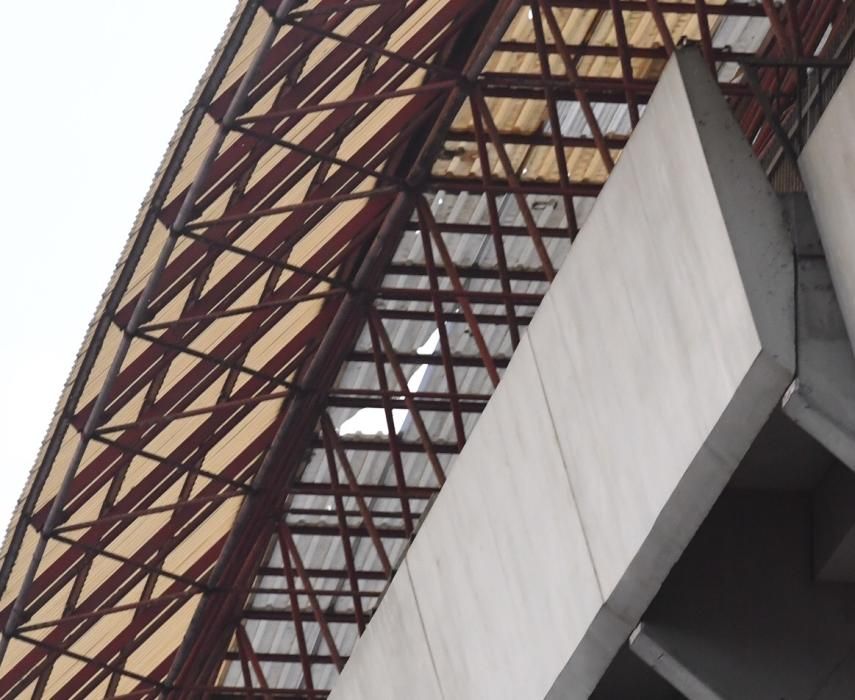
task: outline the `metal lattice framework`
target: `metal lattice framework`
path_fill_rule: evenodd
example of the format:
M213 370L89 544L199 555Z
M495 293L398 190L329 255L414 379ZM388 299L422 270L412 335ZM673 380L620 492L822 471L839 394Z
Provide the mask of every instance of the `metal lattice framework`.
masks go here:
M393 0L243 1L179 128L82 349L6 542L1 573L3 630L0 697L204 697L325 698L484 406L642 112L667 58L681 40L698 43L759 155L770 161L793 146L789 135L806 100L807 80L840 69L839 51L850 39L852 4L841 0L736 2L642 0Z

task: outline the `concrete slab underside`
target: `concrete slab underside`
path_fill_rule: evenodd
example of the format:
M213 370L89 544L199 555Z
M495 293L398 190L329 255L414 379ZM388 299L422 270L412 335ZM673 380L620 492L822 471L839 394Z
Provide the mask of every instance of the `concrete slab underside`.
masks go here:
M779 203L696 51L680 51L666 68L644 116L503 378L331 696L333 700L392 698L587 698L659 589L793 377L793 276L791 246Z
M811 492L742 490L728 489L721 497L644 615L644 620L632 637L631 648L691 700L785 699L790 700L850 700L855 692L855 588L850 584L821 583L813 576L812 533L817 515Z

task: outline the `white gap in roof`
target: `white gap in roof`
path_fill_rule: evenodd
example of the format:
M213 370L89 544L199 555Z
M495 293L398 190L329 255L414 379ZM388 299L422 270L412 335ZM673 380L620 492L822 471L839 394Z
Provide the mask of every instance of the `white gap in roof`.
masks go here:
M338 428L339 435L363 434L367 435L376 434L388 434L385 413L383 408L363 408L351 417L343 422ZM421 389L422 383L427 372L428 364L421 364L407 381L409 392L417 392ZM420 355L428 355L434 353L439 343L439 331L437 328L422 345L417 348L416 352ZM393 421L396 433L400 433L409 413L408 409L393 409Z

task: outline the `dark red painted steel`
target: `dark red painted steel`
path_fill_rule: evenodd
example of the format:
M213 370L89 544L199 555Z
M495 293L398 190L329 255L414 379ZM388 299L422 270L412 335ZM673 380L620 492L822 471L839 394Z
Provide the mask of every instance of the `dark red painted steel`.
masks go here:
M53 662L62 654L85 663L70 679L61 697L85 697L107 679L112 693L123 676L141 683L128 697L192 697L231 692L241 696L324 698L328 689L314 687L313 666L341 666L347 657L336 648L332 624L365 628L377 590L362 590L366 582L389 581L396 564L386 551L391 541L411 538L428 501L442 485L446 461L466 443L465 415L482 411L489 396L462 393L454 371L479 371L497 384L508 357L485 337L486 326L505 327L514 347L554 272L545 243L576 234L574 198L596 197L601 184L571 181L562 155L565 147L595 148L608 169L627 136L602 133L590 104L597 102L627 103L633 123L656 82L633 77L630 58L664 58L674 45L664 26L663 4L653 0L535 0L535 42L502 41L502 26L516 6L502 2L487 25L482 4L453 0L393 52L384 45L391 32L425 4L340 2L290 14L290 31L267 52L236 129L240 136L216 157L194 211L201 212L234 186L235 194L220 218L191 221L183 233L191 243L166 265L147 307L151 319L190 285L196 290L175 321L147 321L134 332L149 345L119 372L110 390L106 416L90 437L106 448L76 475L63 508L65 521L46 534L71 547L35 578L25 600L27 616L39 610L67 584L77 591L61 619L19 625L15 634L32 648L0 681L0 697L13 697L34 682L43 690ZM828 25L841 16L839 1L717 5L697 1L667 4L667 12L698 15L702 48L709 63L747 58L712 46L708 23L716 16L768 16L773 30L762 51L772 64L757 67L763 91L778 88L792 98L799 81L797 65L775 66L776 61L811 58ZM558 30L552 8L592 8L619 20L621 11L650 11L662 34L664 47L634 47L618 25L616 47L566 45ZM129 655L199 589L204 602L179 654L171 653L146 677L124 667ZM230 542L216 541L186 572L165 571L165 557L229 498L246 498ZM200 466L210 447L266 401L283 401L279 420L267 427L216 476ZM450 140L476 143L482 166L489 164L488 147L499 157L505 177L468 178L430 176L431 165L446 134ZM482 96L516 97L544 101L553 133L502 134ZM245 364L249 347L303 302L322 301L321 314L260 368ZM490 224L449 223L435 216L422 194L439 190L487 194ZM288 252L341 202L359 200L362 209L299 267L288 262ZM511 167L509 145L550 146L560 166L557 184L532 181ZM388 433L383 438L338 435L326 410L338 407L382 409ZM274 620L294 626L299 654L261 652L254 648L241 620ZM774 146L771 127L744 84L722 85L761 153ZM397 349L383 321L408 320L429 324L438 331L438 348L428 357ZM496 254L496 269L471 267L456 261L445 242L445 235L488 235ZM71 649L97 619L133 610L133 621L91 659ZM345 138L388 100L403 96L413 98L357 151L344 159L338 152ZM305 568L299 537L333 538L342 547L345 569ZM136 519L158 513L170 514L156 535L129 557L109 549ZM495 48L538 54L540 71L532 74L483 72L483 60ZM350 456L385 452L393 469L393 484L361 482ZM527 198L537 195L559 196L565 202L567 228L537 226ZM561 137L556 130L558 100L578 101L593 137ZM162 456L144 449L164 425L202 415L204 421ZM423 263L394 263L392 256L416 204ZM505 238L523 236L538 254L541 270L512 270L504 258ZM410 391L403 367L425 363L444 373L446 392ZM614 56L624 69L620 80L578 75L575 62L587 55ZM251 595L266 592L258 576L284 578L288 609L254 610ZM378 389L355 389L335 384L343 362L371 364ZM301 668L304 688L271 689L261 665L272 661ZM247 316L209 352L191 346L212 321L240 314ZM288 211L290 215L250 250L237 243L254 221ZM306 449L319 451L327 462L328 481L308 484L298 474ZM429 461L434 477L430 486L407 484L403 458L414 453ZM474 131L448 135L448 126L468 91L473 85ZM114 559L120 567L81 599L82 584L97 557ZM173 361L183 355L201 359L161 396L156 388ZM455 442L437 440L421 415L428 412L446 413L453 423ZM95 493L106 487L111 491L99 517L83 522L67 522ZM237 391L225 390L214 404L200 408L194 402L216 380L234 383L239 374L250 376ZM451 323L467 326L478 353L455 355L447 333ZM139 483L119 497L119 488L133 457L146 457L153 465ZM239 664L244 687L214 690L221 659ZM354 96L321 105L335 84L364 64ZM494 203L499 195L511 195L526 225L503 226ZM206 273L225 251L241 258L220 280L202 293ZM297 145L283 139L303 116L329 111ZM314 169L317 173L303 202L282 207L278 200ZM249 176L271 149L286 149L287 156L249 188ZM110 425L110 418L143 390L148 394L137 419ZM236 309L235 301L265 276L273 287L261 302ZM352 544L364 540L375 550L380 571L357 567ZM209 115L221 121L236 93L233 85L208 107ZM289 499L306 495L329 497L334 511L292 505ZM406 409L418 439L398 436L393 411ZM325 38L335 45L311 71L304 72L306 57ZM174 222L187 189L160 208L159 217L167 226ZM309 648L303 627L307 619L319 627L326 653ZM127 325L140 297L134 296L112 315L119 328ZM70 422L81 431L94 409L94 402L78 407ZM355 8L368 12L345 38L339 29ZM273 540L282 551L282 569L263 564ZM260 98L274 88L279 91L266 113L252 113ZM323 597L352 600L352 613L320 604ZM429 67L423 86L400 88L416 70ZM469 290L472 280L495 280L502 291ZM138 604L120 602L140 582L147 590ZM545 57L558 54L567 74L552 75ZM537 294L513 291L518 281L544 283ZM158 506L158 499L182 482L178 502ZM45 526L49 503L32 514L33 527ZM376 174L380 184L358 195L364 177ZM363 328L371 343L368 350L354 347ZM164 591L151 595L158 577L172 581ZM383 282L384 276L407 274L407 284ZM282 271L297 272L273 292ZM395 503L393 511L373 504L374 499ZM428 142L424 149L413 148L414 138ZM48 629L41 641L27 633ZM191 495L198 478L209 480ZM316 583L339 580L340 588ZM409 304L387 309L387 301Z

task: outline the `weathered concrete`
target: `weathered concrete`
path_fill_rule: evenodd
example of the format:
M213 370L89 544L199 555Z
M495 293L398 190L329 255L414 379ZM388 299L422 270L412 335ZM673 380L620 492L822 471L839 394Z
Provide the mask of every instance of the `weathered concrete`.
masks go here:
M812 435L836 457L855 470L855 359L809 205L804 195L786 195L784 204L794 234L798 263L797 309L797 332L798 364L797 377L786 394L782 405L785 413Z
M855 268L855 149L855 141L852 137L852 128L855 123L855 69L851 66L807 143L799 159L799 166L813 209L850 340L855 340L855 276L852 272Z
M612 174L587 223L585 231L535 318L530 335L583 523L608 609L625 622L637 620L731 475L791 379L793 370L793 278L791 245L778 200L698 54L690 49L669 65L619 167ZM555 690L562 694L588 672L584 645L576 651Z
M785 395L782 404L783 411L855 473L855 359L835 292L820 239L806 194L783 195L784 208L794 235L797 264L797 376ZM815 572L819 579L833 581L855 581L855 475L840 468L831 469L814 491L814 542Z
M528 340L524 338L514 355L512 366L481 419L484 427L475 430L448 484L448 497L438 498L407 556L419 605L426 611L425 626L445 698L543 697L567 657L567 651L578 645L603 602Z
M723 495L674 569L631 639L630 647L690 700L753 700L759 698L797 700L851 700L855 686L855 585L818 582L812 577L812 541L813 515L810 493L730 491Z
M443 698L587 698L635 625L791 381L793 372L793 273L789 237L778 202L696 50L688 50L671 60L639 125L578 240L407 555L406 576L397 575L388 594L395 609L412 594L424 637L414 643L413 612L406 613L404 630L396 633L385 599L332 693L332 700L400 697L382 681L394 666L406 669L414 686L439 688Z
M381 686L386 669L401 662L415 687L428 687L439 678L443 698L528 697L533 687L543 696L569 653L579 642L603 603L527 337L525 337L442 492L406 557L406 574L399 571L378 611L383 632L376 631L374 618L334 691L333 698L346 700L406 697ZM437 676L419 651L425 644L424 639L411 650L412 640L401 638L415 628L413 612L404 616L401 634L389 629L390 620L401 613L399 600L417 599ZM369 634L376 638L386 634L384 651L377 651L378 642L370 642ZM389 612L386 599L391 596L396 612ZM625 636L630 630L623 626L618 636Z

